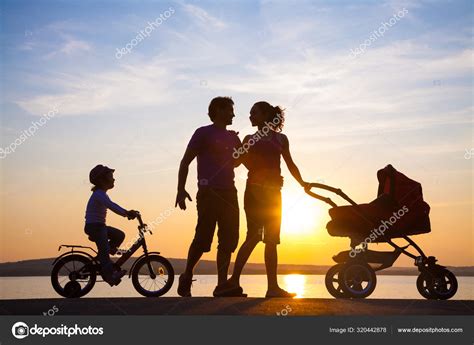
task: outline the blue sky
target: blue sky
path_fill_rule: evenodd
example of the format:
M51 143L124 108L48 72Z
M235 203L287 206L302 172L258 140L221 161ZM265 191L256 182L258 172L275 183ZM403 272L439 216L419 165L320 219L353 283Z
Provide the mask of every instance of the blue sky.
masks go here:
M244 134L252 131L248 119L248 111L254 102L264 99L287 108L286 128L296 160L307 179L324 179L329 183L347 188L358 200L368 201L375 195L375 171L389 162L421 181L433 204L454 208L461 205L463 214L472 212L472 162L463 158L465 150L473 147L472 124L472 1L421 1L99 1L1 1L1 147L7 147L35 120L58 104L59 114L1 162L4 211L20 215L21 205L39 208L27 195L55 194L57 204L64 204L68 196L80 203L87 195L86 173L97 161L115 166L121 179L123 198L139 199L138 190L147 190L156 204L151 213L167 207L174 200L177 166L190 135L196 127L207 124L207 104L216 95L230 95L235 100L237 117L232 128ZM122 48L152 21L171 7L175 12L128 54L119 59L115 58L116 48ZM351 59L348 54L402 8L408 13L358 56ZM82 219L82 210L70 208L67 213L79 224ZM462 230L472 227L472 218L463 216ZM190 190L195 189L193 171L188 183ZM195 214L185 214L186 222L193 223ZM41 205L42 214L49 212L47 205ZM448 224L448 220L439 220L439 226ZM237 176L245 176L245 171L238 170Z

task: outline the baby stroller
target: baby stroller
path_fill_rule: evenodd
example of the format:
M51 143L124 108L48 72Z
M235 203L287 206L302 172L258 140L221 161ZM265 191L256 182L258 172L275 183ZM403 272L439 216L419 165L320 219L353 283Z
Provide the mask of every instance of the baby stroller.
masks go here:
M430 207L423 199L421 184L411 179L399 172L390 164L377 172L379 184L378 196L375 200L367 204L357 204L339 189L318 183L311 183L305 191L310 195L333 206L329 211L331 218L327 225L328 232L331 236L350 237L350 250L343 251L332 258L337 264L331 267L326 274L325 283L330 294L337 298L364 298L369 296L374 290L376 286L376 276L375 272L392 266L397 259L402 253L414 259L420 273L416 283L419 292L425 299L449 299L455 295L458 285L455 275L443 266L436 264L437 260L432 256L427 257L421 249L409 236L431 232L429 216ZM346 206L338 206L330 199L312 192L310 188L319 188L335 193L351 204ZM395 250L386 252L369 250L368 243L389 243ZM401 247L391 240L395 238L402 238L409 243L405 246ZM406 250L411 246L418 254L413 254Z

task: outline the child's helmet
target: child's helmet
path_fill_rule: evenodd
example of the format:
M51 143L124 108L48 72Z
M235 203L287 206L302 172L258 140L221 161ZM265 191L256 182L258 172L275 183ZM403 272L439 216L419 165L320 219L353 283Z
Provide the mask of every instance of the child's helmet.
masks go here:
M102 176L109 172L114 172L115 170L103 165L99 164L92 169L89 174L89 179L92 184L96 185Z

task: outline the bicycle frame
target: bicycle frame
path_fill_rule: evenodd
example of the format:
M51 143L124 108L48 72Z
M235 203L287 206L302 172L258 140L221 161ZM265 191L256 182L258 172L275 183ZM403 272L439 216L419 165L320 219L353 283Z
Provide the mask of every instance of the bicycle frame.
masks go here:
M145 234L147 231L151 233L152 234L151 230L148 229L146 224L144 224L141 218L141 215L138 215L137 218L139 222L138 231L139 229L139 239L128 249L126 253L122 254L122 256L114 263L119 266L120 266L126 262L140 247L143 247L144 252L144 256L149 254L145 239Z
M152 231L148 229L147 224L143 223L140 213L137 217L139 224L138 228L139 232L139 238L114 264L120 267L141 247L143 247L144 253L135 261L130 270L132 273L133 268L138 260L139 259L150 254L147 247L145 239L145 233L149 231L152 235ZM60 259L68 255L75 254L82 254L90 258L92 263L95 265L97 264L96 268L100 271L100 264L98 263L97 256L98 252L93 248L88 246L74 245L59 245L58 252L64 247L72 249L66 252L59 256L53 261L52 265L56 264ZM95 257L88 253L82 250L76 250L75 248L87 249L93 251L96 255ZM161 254L158 252L151 252L155 254ZM151 273L152 271L151 266L149 268Z

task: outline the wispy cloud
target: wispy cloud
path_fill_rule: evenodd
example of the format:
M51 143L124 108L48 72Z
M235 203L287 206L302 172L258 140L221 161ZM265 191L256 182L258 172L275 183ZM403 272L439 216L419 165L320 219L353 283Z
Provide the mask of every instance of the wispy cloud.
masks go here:
M58 55L65 55L70 56L76 54L90 51L92 48L91 44L83 40L77 39L72 37L68 35L62 35L64 38L64 42L60 46L60 47L44 56L48 59L52 58Z
M155 60L144 66L122 65L117 68L98 73L90 73L78 76L74 75L62 74L60 79L56 79L55 87L61 89L54 94L45 94L30 98L18 100L16 103L31 114L39 115L50 109L53 104L61 104L61 116L68 115L88 115L100 112L118 110L124 111L134 107L157 106L165 100L170 101L174 98L167 90L167 81L171 80L170 71L163 66L159 60ZM48 78L44 76L44 83L48 82Z
M223 21L213 16L208 12L202 8L198 6L189 4L182 4L184 9L195 21L197 23L205 27L210 27L220 29L224 29L227 25Z

